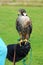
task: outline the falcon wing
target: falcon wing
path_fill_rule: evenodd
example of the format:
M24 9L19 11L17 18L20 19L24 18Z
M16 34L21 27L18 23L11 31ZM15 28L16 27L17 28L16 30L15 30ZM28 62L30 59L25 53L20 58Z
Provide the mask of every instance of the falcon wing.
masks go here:
M19 16L16 20L16 30L19 32L21 32L22 28L21 23L20 25Z

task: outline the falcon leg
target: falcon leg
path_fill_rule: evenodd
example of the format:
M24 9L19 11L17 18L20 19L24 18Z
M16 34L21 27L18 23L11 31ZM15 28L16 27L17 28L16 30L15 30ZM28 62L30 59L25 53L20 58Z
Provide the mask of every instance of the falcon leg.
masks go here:
M28 40L26 39L24 39L25 45Z
M19 36L20 34L20 39L22 39L22 33L20 31Z
M22 37L22 33L20 31L20 41L19 42L21 47L21 45L22 41L23 43Z
M25 37L27 40L31 37L30 36L29 34L26 34Z

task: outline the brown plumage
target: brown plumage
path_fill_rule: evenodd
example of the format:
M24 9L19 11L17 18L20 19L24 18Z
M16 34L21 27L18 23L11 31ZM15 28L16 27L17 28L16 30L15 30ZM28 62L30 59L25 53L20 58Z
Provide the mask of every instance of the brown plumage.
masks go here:
M20 37L22 40L27 39L28 40L30 38L30 35L32 31L32 21L31 21L30 17L27 16L26 12L22 12L22 14L19 14L19 16L17 17L17 19L16 19L16 29L18 32L20 36ZM22 11L22 8L21 11ZM21 12L20 13L21 13ZM23 14L23 15L22 15Z

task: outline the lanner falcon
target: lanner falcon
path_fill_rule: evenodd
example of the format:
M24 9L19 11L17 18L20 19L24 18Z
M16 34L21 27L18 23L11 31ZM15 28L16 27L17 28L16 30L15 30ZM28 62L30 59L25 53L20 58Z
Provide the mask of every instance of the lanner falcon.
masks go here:
M16 20L16 29L18 32L20 36L20 42L23 42L23 39L26 43L27 41L30 37L30 35L32 31L32 22L30 18L27 14L25 10L26 9L20 9L19 12L18 16Z

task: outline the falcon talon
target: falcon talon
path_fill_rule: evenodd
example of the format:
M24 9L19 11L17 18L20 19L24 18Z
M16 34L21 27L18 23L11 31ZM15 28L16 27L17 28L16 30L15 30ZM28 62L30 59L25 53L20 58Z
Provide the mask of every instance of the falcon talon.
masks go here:
M24 41L27 42L29 40L25 39Z
M22 40L20 40L20 43L24 41Z
M26 41L25 44L26 46Z
M21 44L23 41L24 40L20 40L19 44L20 42L20 47L21 45Z
M21 46L22 46L20 42L19 44Z

